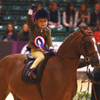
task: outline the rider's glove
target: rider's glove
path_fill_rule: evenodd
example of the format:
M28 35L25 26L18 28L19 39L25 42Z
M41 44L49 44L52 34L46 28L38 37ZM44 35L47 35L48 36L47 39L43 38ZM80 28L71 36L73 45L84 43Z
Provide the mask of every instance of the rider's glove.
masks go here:
M36 7L35 3L34 5L33 3L30 8L30 9L34 10Z
M35 3L34 5L33 3L28 12L28 15L32 15L33 13L33 11L36 7Z
M53 46L50 46L49 48L50 52L54 52L54 50Z

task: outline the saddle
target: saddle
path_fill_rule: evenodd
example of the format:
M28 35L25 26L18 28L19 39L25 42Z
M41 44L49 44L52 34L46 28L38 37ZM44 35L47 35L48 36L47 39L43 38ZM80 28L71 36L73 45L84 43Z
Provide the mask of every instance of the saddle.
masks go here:
M46 54L45 55L45 60L44 60L37 66L36 71L37 78L35 79L34 79L30 76L28 76L28 72L35 59L31 56L27 55L26 54L26 58L24 62L25 66L22 71L21 77L22 79L25 83L36 84L37 82L40 83L42 78L43 72L45 68L45 66L47 62L50 57L55 55L54 52L50 52Z

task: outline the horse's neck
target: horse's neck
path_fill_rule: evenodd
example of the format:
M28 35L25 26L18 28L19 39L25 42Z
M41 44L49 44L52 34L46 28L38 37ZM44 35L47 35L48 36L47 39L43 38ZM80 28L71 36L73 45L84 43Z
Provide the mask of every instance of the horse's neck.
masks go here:
M77 58L75 57L79 58L80 55L77 53L80 51L78 51L80 47L81 41L81 36L80 32L76 32L78 33L74 33L67 38L66 39L61 46L58 51L57 54L65 57L74 57Z
M67 83L69 82L66 80L66 78L66 77L70 79L70 82L72 78L76 78L76 74L77 70L76 71L79 62L80 54L78 53L80 53L79 49L80 51L81 41L81 35L78 31L78 33L74 33L66 39L59 49L57 53L59 55L64 57L66 59L61 58L58 63L61 63L56 67L59 68L59 67L63 69L58 73L61 73L64 80L64 82ZM65 82L65 81L65 80L67 81Z

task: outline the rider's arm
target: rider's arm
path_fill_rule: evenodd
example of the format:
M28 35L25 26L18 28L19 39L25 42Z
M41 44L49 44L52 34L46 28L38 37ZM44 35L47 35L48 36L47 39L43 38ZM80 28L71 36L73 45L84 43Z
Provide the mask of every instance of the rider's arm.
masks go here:
M30 29L34 27L34 25L32 19L33 10L31 9L29 9L27 17L27 23Z
M34 24L32 20L32 16L33 12L36 7L35 3L34 5L33 3L32 5L28 12L27 19L27 23L30 29L33 29L34 28Z

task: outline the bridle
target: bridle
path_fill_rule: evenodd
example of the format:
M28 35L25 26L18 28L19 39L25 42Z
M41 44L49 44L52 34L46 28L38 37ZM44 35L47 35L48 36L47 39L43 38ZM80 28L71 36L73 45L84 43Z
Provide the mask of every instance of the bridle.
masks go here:
M94 36L94 34L83 35L82 33L82 39L81 46L83 44L86 57L85 58L86 61L90 61L90 57L95 54L99 52L97 51L95 51L91 53L89 53L86 45L85 44L84 38L88 37L89 36ZM81 48L81 47L80 46L80 48Z
M86 47L84 38L88 37L89 36L94 36L94 34L83 35L83 32L81 37L82 39L79 51L80 53L82 45L84 46L85 54L86 55L85 59L86 61L90 61L90 57L95 54L99 52L97 51L95 51L89 54L88 51L87 47ZM74 60L79 58L70 57L67 57L59 55L60 54L54 54L57 56L64 59L71 59Z
M85 50L86 58L85 56L85 61L88 62L90 61L91 63L91 61L90 57L95 54L99 52L97 51L95 51L91 53L88 53L87 47L86 47L85 43L84 38L88 36L94 36L94 34L84 35L84 37L82 33L82 41L81 46L83 44ZM90 82L88 78L88 81L86 81L87 77L87 75L84 77L83 78L81 83L81 87L80 92L82 91L82 83L87 82L88 82L88 86L87 90L83 92L85 93L87 91L88 94L89 92L89 86ZM96 100L97 100L97 98L94 86L93 81L91 81L92 83L93 91L95 99ZM90 73L90 69L88 68L89 64L88 66L87 64L87 72ZM87 99L87 98L86 97L86 99Z

